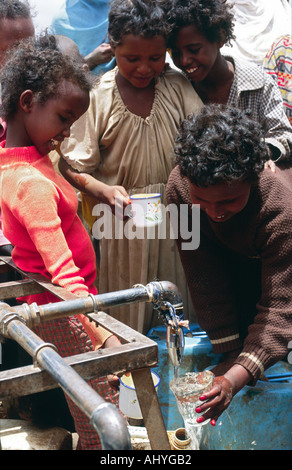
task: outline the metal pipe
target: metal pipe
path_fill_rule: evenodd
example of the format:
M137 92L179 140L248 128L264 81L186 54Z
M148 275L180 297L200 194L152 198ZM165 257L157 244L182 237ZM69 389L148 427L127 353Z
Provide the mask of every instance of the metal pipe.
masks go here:
M147 286L139 285L135 286L129 289L108 293L95 295L90 295L84 298L77 298L73 300L63 301L39 306L35 303L29 304L24 304L14 307L13 310L19 314L25 321L26 325L30 328L37 326L43 321L51 320L71 315L93 313L111 307L144 301L153 303L156 308L161 309L162 315L164 308L163 303L166 301L182 309L182 303L180 295L176 285L168 281L150 282Z
M45 321L61 318L70 315L92 313L106 308L143 301L152 302L155 308L160 311L166 323L170 320L168 304L177 309L182 308L182 301L176 285L168 281L157 281L145 285L137 285L129 289L94 296L90 295L85 298L77 298L73 300L57 302L39 306L35 303L30 305L24 304L11 308L4 303L0 309L0 326L2 334L14 339L46 370L50 373L64 391L89 418L92 425L98 434L104 449L127 449L132 447L126 425L122 417L115 407L107 403L69 366L63 360L54 349L53 345L45 343L29 329ZM175 353L177 357L184 351L179 342L175 341ZM113 434L115 438L117 447L113 447L112 438ZM70 384L74 382L74 389Z
M3 332L6 336L15 340L33 357L34 362L47 371L56 381L63 390L72 400L85 414L89 419L90 423L97 433L100 439L103 450L131 450L131 441L125 420L115 406L106 402L69 366L57 352L55 346L49 343L46 343L27 327L24 323L23 319L18 318L12 309L0 313L0 323Z
M155 281L144 286L139 284L129 289L117 291L109 293L95 295L90 295L84 298L77 298L73 300L62 301L39 306L35 303L29 304L23 304L13 308L24 320L27 326L34 328L44 321L52 320L75 314L85 314L99 311L111 307L144 301L153 303L154 307L158 310L160 315L167 326L167 335L166 339L169 355L175 369L180 365L184 350L184 339L183 332L177 323L176 318L176 311L181 309L180 316L184 315L182 311L183 306L180 294L176 285L168 281Z

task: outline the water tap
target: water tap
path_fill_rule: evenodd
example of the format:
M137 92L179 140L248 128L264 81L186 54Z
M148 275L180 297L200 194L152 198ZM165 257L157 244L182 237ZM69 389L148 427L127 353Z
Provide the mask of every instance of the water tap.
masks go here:
M165 301L165 306L169 308L169 313L167 316L166 314L167 322L166 341L169 354L171 360L174 367L176 368L180 366L184 350L185 342L182 328L179 324L180 317L176 315L176 311L175 307L171 304Z

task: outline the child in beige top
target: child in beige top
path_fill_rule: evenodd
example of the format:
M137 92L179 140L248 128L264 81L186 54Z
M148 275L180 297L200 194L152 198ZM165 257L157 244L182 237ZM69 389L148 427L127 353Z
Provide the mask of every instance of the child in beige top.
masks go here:
M105 74L92 92L89 110L72 128L70 137L61 146L63 157L60 161L60 170L72 184L83 192L84 215L92 228L91 212L94 205L103 202L114 212L116 206L123 210L129 205L129 195L135 193L161 193L165 205L165 187L173 165L171 156L174 140L181 121L191 112L196 112L202 105L198 95L182 74L169 68L165 69L166 41L168 30L164 25L163 12L153 2L132 1L112 1L109 17L109 39L115 53L117 68ZM167 235L162 240L157 236L151 240L145 236L129 239L124 232L126 219L119 239L114 227L111 233L100 237L100 261L99 292L109 292L128 288L137 283L146 284L156 279L173 281L182 292L186 313L188 310L188 296L182 268L174 240ZM111 314L120 320L141 332L145 333L154 325L156 316L144 303L112 309ZM93 229L94 236L98 224Z

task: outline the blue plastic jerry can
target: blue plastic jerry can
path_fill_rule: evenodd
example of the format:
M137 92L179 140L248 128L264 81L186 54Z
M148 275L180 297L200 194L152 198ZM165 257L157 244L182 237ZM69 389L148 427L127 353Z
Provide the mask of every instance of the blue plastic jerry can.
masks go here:
M285 361L281 361L265 371L266 381L259 380L254 387L246 386L234 397L231 404L218 420L214 427L209 424L202 426L202 435L199 449L206 450L292 450L292 365ZM184 426L183 420L178 410L175 398L169 386L174 376L174 369L168 353L166 342L166 326L160 326L150 330L147 336L158 343L159 363L155 370L161 379L158 391L158 397L163 417L167 430L174 430ZM222 356L214 354L211 343L206 333L196 324L190 324L190 331L184 328L185 346L179 373L180 377L187 372L200 372L217 364Z
M234 397L231 404L218 420L215 427L208 425L204 426L200 448L212 450L292 450L292 365L285 361L281 361L265 371L265 375L268 381L259 380L254 387L246 386Z

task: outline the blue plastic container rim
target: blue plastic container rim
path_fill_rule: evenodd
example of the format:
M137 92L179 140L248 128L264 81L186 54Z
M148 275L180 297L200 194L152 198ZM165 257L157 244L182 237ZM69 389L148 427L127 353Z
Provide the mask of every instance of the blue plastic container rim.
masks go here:
M156 385L155 386L156 389L159 385L161 380L161 379L159 375L154 371L151 370L151 374L153 374L157 377L158 381ZM134 390L135 392L135 387L130 387L132 386L127 385L123 382L122 381L120 377L119 378L119 382L122 383L123 386L131 390Z

